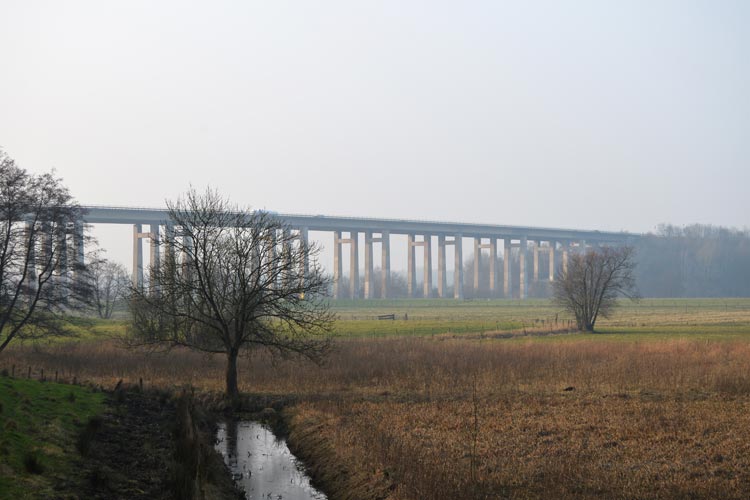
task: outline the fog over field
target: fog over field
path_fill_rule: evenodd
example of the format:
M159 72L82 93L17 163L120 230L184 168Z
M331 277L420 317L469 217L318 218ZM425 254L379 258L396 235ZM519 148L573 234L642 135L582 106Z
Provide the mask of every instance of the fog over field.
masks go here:
M281 212L462 221L641 232L652 230L660 223L747 227L750 142L749 4L745 2L546 2L453 4L442 2L125 2L6 2L0 10L0 60L0 146L26 169L39 172L54 168L83 204L160 206L189 187L210 184L239 203ZM130 262L129 227L95 230L112 259ZM394 244L394 268L403 267L404 245Z

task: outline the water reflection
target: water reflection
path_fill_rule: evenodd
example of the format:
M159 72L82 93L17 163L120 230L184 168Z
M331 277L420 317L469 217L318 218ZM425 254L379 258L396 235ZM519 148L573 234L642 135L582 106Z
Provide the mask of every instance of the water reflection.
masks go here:
M248 421L231 421L219 424L215 448L224 456L225 462L230 469L236 482L242 486L248 499L303 500L326 500L325 495L311 486L307 475L300 469L294 456L288 449L285 440L277 438L269 428L256 422Z

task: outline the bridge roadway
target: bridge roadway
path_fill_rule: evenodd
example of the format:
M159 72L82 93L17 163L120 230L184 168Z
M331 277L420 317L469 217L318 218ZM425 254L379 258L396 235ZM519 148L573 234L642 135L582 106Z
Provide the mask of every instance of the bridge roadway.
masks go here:
M582 251L588 246L628 244L640 236L634 233L450 222L289 214L271 213L284 221L293 230L297 231L302 241L307 241L309 231L333 232L334 256L334 298L342 298L342 244L350 244L349 297L360 297L359 276L359 232L364 233L364 284L361 296L374 299L373 243L381 243L381 269L380 298L387 298L390 281L390 234L406 235L408 242L408 263L407 280L408 296L413 297L417 293L416 274L416 247L423 247L424 255L423 265L424 273L422 297L432 297L432 245L435 238L438 246L437 297L448 297L445 251L445 246L454 245L454 284L451 296L457 299L463 298L463 268L462 245L455 244L468 237L474 239L474 287L477 292L480 279L481 259L486 257L481 250L489 249L489 273L489 291L492 296L511 297L514 289L513 276L519 276L518 298L527 298L529 289L528 251L532 251L532 281L537 284L540 280L540 254L547 254L547 281L554 281L557 267L567 268L569 251ZM85 222L93 224L132 224L134 229L133 254L133 279L135 284L143 284L143 252L141 240L147 237L151 242L151 259L159 259L158 242L169 219L167 209L99 206L85 206ZM504 255L509 255L517 248L517 259L503 258L503 289L500 295L497 262L497 242L503 240ZM143 225L149 225L149 232L142 232Z

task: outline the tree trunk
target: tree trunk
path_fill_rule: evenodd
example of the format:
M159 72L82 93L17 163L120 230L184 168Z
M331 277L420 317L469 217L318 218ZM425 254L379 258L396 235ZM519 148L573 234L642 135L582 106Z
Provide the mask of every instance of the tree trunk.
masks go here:
M231 399L234 400L239 397L239 393L237 379L237 364L238 350L233 348L226 352L227 354L226 383L226 396Z

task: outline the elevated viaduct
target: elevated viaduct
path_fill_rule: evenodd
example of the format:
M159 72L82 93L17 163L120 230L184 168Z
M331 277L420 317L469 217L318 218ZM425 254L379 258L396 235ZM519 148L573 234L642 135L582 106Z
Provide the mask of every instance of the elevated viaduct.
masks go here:
M472 238L474 250L473 285L477 288L480 280L482 250L489 249L489 291L492 296L511 297L513 290L517 289L519 298L527 298L529 290L529 279L537 282L541 279L553 281L559 266L567 267L568 256L571 251L582 251L588 246L628 244L637 238L636 234L619 232L430 221L288 214L275 214L299 235L300 240L306 242L310 231L331 232L333 243L334 267L334 298L342 298L342 252L344 244L349 246L349 297L359 297L360 284L359 245L364 244L363 298L375 298L374 273L374 244L380 245L380 298L387 298L391 275L391 235L406 235L408 248L407 291L410 297L417 295L416 264L417 247L422 247L423 263L422 297L433 296L433 277L432 246L437 244L437 296L463 299L463 238ZM143 284L143 250L142 239L150 239L152 262L159 257L158 243L170 224L167 210L128 207L85 206L85 222L93 224L124 224L133 226L133 280L135 284ZM454 246L453 290L447 287L446 246ZM509 258L503 258L502 292L499 281L500 273L496 266L499 243L506 257L517 248L517 265ZM546 258L547 277L540 276L540 258ZM514 288L513 279L518 279L518 286ZM142 230L145 225L149 226L149 232Z

